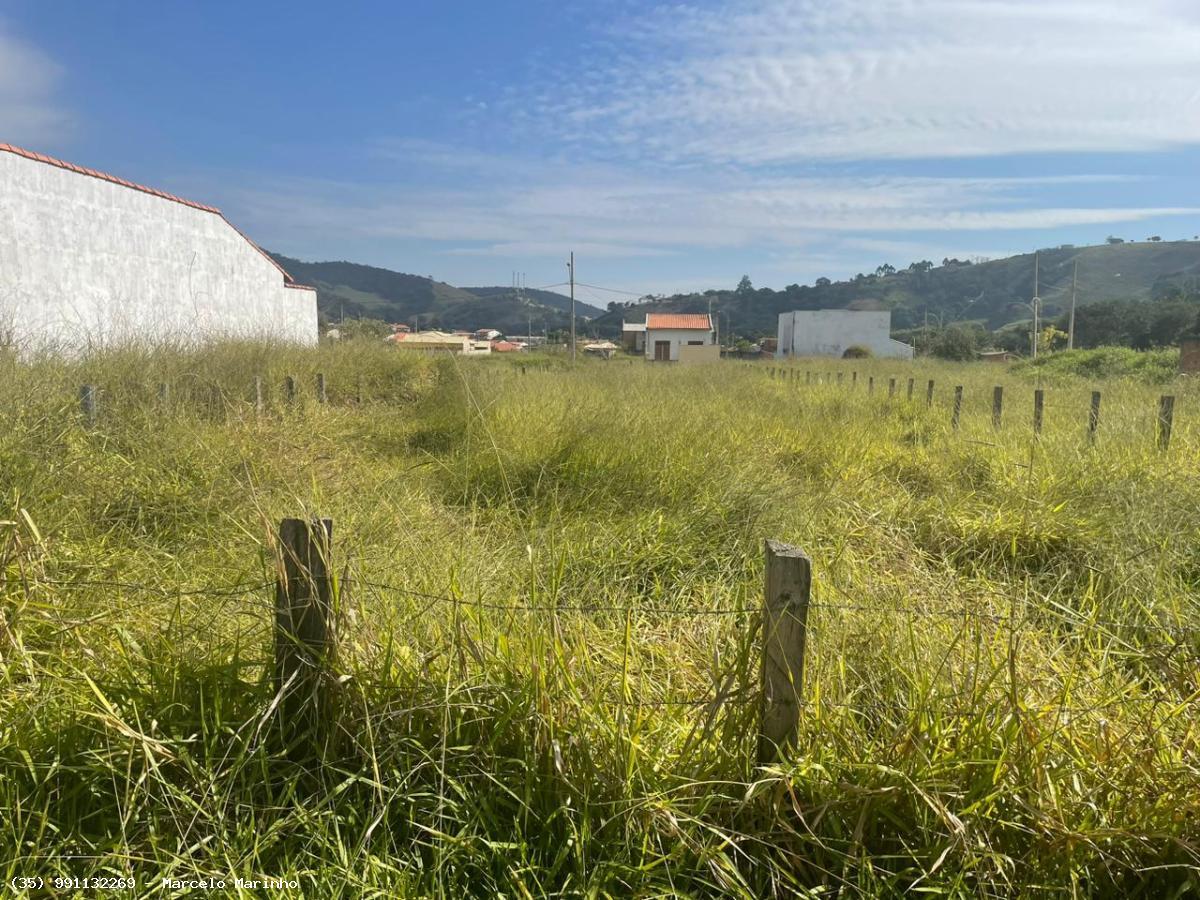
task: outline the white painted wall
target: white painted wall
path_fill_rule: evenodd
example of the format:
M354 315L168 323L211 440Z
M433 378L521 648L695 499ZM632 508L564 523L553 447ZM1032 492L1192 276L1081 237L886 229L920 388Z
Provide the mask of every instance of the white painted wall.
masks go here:
M715 344L714 331L695 329L647 329L646 331L645 344L645 354L647 359L653 361L655 357L654 345L658 341L670 341L670 361L679 361L679 348L681 344L686 345L691 341L701 341L704 345Z
M912 346L890 339L891 311L861 311L841 309L797 311L779 314L777 358L792 356L832 356L840 358L849 347L857 345L868 348L874 356L911 359L913 355Z
M282 272L219 214L8 152L0 152L0 336L11 336L22 347L72 349L122 342L170 340L196 341L227 337L261 338L315 345L318 335L315 291L286 286Z

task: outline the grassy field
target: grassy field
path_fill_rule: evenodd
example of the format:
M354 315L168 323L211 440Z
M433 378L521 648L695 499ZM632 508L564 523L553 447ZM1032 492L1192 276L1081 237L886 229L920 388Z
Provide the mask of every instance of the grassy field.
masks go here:
M514 360L433 360L352 344L309 352L236 345L195 352L115 353L70 363L0 361L4 591L0 635L0 856L3 877L137 875L140 895L162 896L161 877L292 878L301 886L273 896L896 896L1195 896L1200 890L1200 391L1184 380L1165 385L974 365L799 361L786 381L757 363L686 369L625 362ZM318 767L287 757L275 737L271 679L274 530L282 516L333 518L341 623L339 745ZM754 768L759 620L765 538L801 545L815 561L799 749L776 767ZM1154 448L1158 394L1177 396L1170 450ZM99 421L85 428L75 401L80 383L99 386ZM1104 393L1098 442L1084 439L1091 390ZM1031 431L1034 379L1046 387L1044 432ZM1006 386L1003 427L991 427L992 386ZM291 373L302 387L296 406L282 405L278 385ZM254 415L253 376L270 386L266 415ZM949 428L953 386L965 387L960 429ZM326 373L331 403L314 402L315 373Z

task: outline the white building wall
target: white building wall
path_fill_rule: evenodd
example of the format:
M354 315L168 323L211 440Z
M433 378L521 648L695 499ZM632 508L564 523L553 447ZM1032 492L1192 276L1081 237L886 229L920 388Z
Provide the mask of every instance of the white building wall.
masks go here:
M130 341L199 340L244 336L314 345L318 338L315 290L286 287L282 271L220 215L139 190L8 152L0 152L0 336L10 336L23 347L68 349Z
M679 348L681 344L686 345L691 341L700 341L705 345L714 344L714 332L697 329L651 329L647 328L645 339L645 354L647 359L653 361L655 357L654 344L659 341L669 341L671 345L670 350L670 361L679 361Z
M791 356L828 356L841 357L850 346L860 346L868 348L874 356L909 359L913 356L912 346L890 339L891 311L863 311L840 309L830 310L796 311L780 314L776 356L781 358Z

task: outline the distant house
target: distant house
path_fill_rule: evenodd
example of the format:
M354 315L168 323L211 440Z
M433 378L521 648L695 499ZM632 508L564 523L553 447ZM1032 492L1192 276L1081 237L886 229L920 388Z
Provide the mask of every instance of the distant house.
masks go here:
M0 330L22 347L72 351L95 345L164 341L198 342L230 337L271 339L311 345L318 342L316 290L296 283L282 267L213 208L107 174L0 143Z
M908 359L913 358L913 347L890 338L891 314L889 310L866 310L829 309L825 310L787 312L779 315L776 357L829 356L842 358L851 347L864 348L877 357Z
M492 341L491 346L492 352L500 353L517 352L525 349L524 345L520 343L511 341L502 341Z
M645 327L645 349L646 357L655 361L672 361L695 362L719 359L719 350L716 345L715 334L710 316L706 314L683 314L651 313L647 316Z
M635 353L644 353L646 340L646 322L622 322L622 345L628 351Z
M502 332L492 329L485 328L475 331L473 335L476 340L485 341L494 341L502 336Z
M979 353L979 358L983 361L997 363L1010 363L1015 356L1010 352L1005 350L994 350L992 351L983 351Z
M491 344L485 341L479 342L466 335L436 331L424 331L420 332L395 332L386 339L401 349L431 353L443 352L466 355L479 355L491 352Z
M614 352L621 349L618 345L609 341L602 341L589 343L584 345L583 349L585 353L598 356L605 359L610 359Z

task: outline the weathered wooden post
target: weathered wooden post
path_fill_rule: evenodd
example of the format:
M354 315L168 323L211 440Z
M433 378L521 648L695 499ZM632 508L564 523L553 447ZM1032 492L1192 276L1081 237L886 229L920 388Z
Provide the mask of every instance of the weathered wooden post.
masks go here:
M331 558L332 546L332 519L305 520L288 518L280 522L278 535L279 571L276 590L275 645L275 687L283 732L289 745L300 735L310 739L319 748L330 731L334 681L331 668L337 643Z
M851 386L856 386L857 382L857 370L853 371L852 372Z
M522 364L520 367L520 373L522 376L526 375L526 367Z
M170 392L170 388L168 382L160 382L157 387L157 400L160 407L165 407L169 404Z
M915 381L914 377L909 377L907 383L906 399L911 402L913 398Z
M896 383L896 379L892 376L889 380L889 387L888 394L889 400L893 398L895 394Z
M96 385L86 384L81 386L79 395L81 412L83 416L85 424L89 427L95 426L97 413L96 396Z
M933 399L935 382L931 379L927 382L926 399L927 407L931 407Z
M1044 414L1044 390L1038 387L1034 392L1034 430L1035 434L1040 434L1042 430Z
M1164 451L1169 448L1173 424L1173 410L1175 398L1173 395L1162 395L1159 402L1157 422L1157 445L1159 449Z
M296 383L294 377L289 375L284 377L284 393L285 401L288 405L295 403L296 393Z
M844 373L840 371L836 375L836 380L837 384L841 385L843 383L843 379Z
M1093 391L1091 397L1091 402L1088 421L1088 439L1089 443L1094 443L1096 436L1100 419L1101 397L1101 391Z
M761 671L761 711L757 753L759 765L766 765L778 760L787 749L794 745L798 730L801 707L807 618L811 591L811 560L801 549L769 539L765 546L765 590L763 614L763 637Z
M326 379L324 373L317 373L316 378L317 399L319 403L323 404L327 402Z
M992 425L994 429L1000 429L1002 420L1003 390L1002 386L996 385L993 390L992 419Z
M868 396L873 395L874 385L874 377L869 375L868 382Z
M365 394L364 387L364 378L361 373L357 376L356 383L356 401L360 406L364 401ZM522 367L522 374L524 374L524 367Z
M952 414L952 419L951 423L954 430L958 430L960 421L962 402L963 387L960 385L955 387Z
M263 378L260 376L255 376L254 381L254 396L255 412L256 416L261 418L264 412L264 401Z
M811 371L806 371L806 376L805 381L806 385L811 383L811 375L812 375Z

